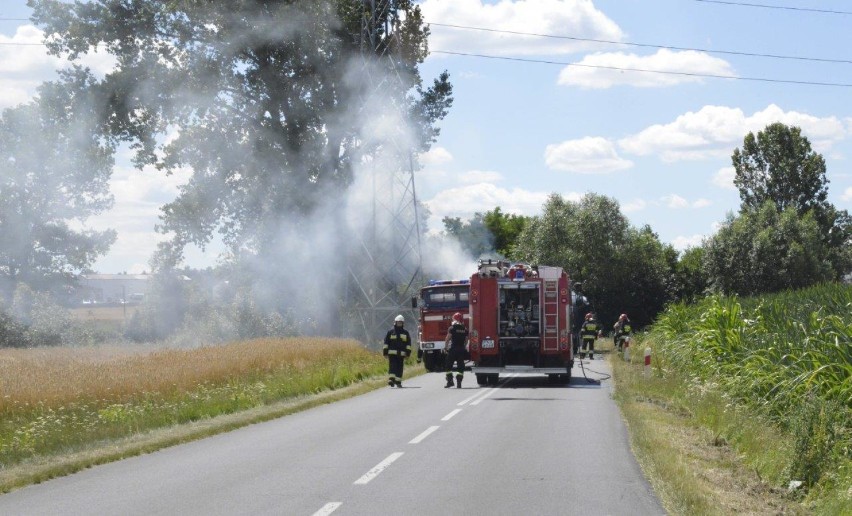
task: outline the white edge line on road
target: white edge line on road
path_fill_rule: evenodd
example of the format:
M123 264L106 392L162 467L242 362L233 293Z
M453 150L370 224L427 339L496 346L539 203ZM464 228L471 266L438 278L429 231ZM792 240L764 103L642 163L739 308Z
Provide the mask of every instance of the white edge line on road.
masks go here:
M462 409L455 409L440 420L445 421L449 421L452 417L456 415L462 411Z
M319 510L311 516L327 516L334 512L338 508L343 504L340 502L329 502Z
M409 440L409 444L417 444L423 440L440 427L438 426L430 426L429 428L410 441Z
M385 459L370 470L360 478L353 483L356 485L363 485L368 483L396 460L404 454L403 452L394 452Z

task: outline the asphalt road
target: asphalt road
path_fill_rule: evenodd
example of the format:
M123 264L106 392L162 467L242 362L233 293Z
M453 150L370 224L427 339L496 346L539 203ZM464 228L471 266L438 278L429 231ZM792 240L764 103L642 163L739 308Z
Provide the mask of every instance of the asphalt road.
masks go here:
M479 387L470 373L462 389L443 389L444 375L432 373L404 382L404 388L385 388L361 396L187 444L101 466L0 496L0 515L94 514L103 515L165 514L408 515L517 515L540 514L629 515L665 514L629 449L626 430L611 396L611 382L588 383L577 366L570 385L550 385L545 376L517 375L503 378L497 387ZM585 366L601 373L610 373L605 361L595 361ZM588 371L590 379L601 376Z

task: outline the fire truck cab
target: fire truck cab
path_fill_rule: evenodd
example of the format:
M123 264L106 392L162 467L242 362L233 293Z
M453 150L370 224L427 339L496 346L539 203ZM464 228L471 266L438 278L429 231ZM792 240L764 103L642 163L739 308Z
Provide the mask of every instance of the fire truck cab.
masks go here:
M420 310L418 338L419 346L425 368L429 371L443 371L444 365L444 357L445 339L454 314L458 312L463 314L465 325L469 327L469 280L430 280L429 284L421 289L419 305Z
M471 315L470 350L472 369L480 385L496 384L501 373L518 372L533 372L547 374L550 380L567 383L570 379L573 362L573 336L571 330L571 302L570 281L568 275L561 267L537 266L493 260L480 260L478 270L470 278L470 311Z

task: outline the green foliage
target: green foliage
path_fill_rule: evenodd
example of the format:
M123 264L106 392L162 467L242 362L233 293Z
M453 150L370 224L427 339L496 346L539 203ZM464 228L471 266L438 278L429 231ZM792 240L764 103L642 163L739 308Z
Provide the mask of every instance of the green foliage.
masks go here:
M825 161L821 155L813 151L807 138L802 135L800 127L788 126L780 122L769 125L755 136L751 131L744 139L743 149L736 148L732 156L735 173L734 185L739 189L743 210L761 208L767 201L771 201L782 211L792 206L800 215L824 205L827 197L827 185Z
M312 213L353 181L354 168L386 145L365 122L364 112L385 124L398 124L400 119L413 125L412 148L426 151L439 132L435 123L445 116L452 102L452 88L445 72L427 88L423 86L418 67L428 54L428 30L418 6L409 0L395 0L368 20L378 29L375 40L365 43L379 56L394 56L390 59L363 60L361 39L365 8L361 0L296 1L217 0L202 2L151 0L60 3L50 0L31 0L34 21L46 30L49 51L75 61L92 48L106 49L120 64L100 81L84 70L78 72L87 81L71 93L92 92L104 107L96 135L131 143L137 166L153 165L167 174L183 167L194 172L175 200L163 207L161 231L174 237L159 248L157 267L167 271L181 261L186 244L206 245L217 233L236 257L249 252L271 261L282 243L281 222ZM369 72L383 88L355 74ZM399 24L390 24L389 16L399 10ZM163 144L168 130L179 135ZM394 80L381 81L383 75L391 75Z
M493 246L495 251L503 257L512 258L514 249L516 246L519 237L531 218L526 216L513 214L504 214L499 206L485 213L483 217L483 223L493 236L494 240Z
M712 296L694 305L677 304L670 307L660 316L651 333L660 370L695 379L699 384L715 386L734 403L764 415L792 434L799 449L789 461L790 478L807 482L808 486L831 480L838 468L852 459L852 287L838 284L825 284L810 288L751 298Z
M39 88L37 100L3 111L0 121L0 257L0 283L11 289L19 282L24 282L39 290L46 290L57 282L64 282L73 274L84 270L106 251L115 239L114 231L99 232L72 229L77 225L109 208L113 202L107 183L113 166L112 147L96 136L98 128L92 118L95 111L92 95L84 93L76 94L71 90L90 86L77 69L61 73L59 81L44 84Z
M68 310L56 302L49 294L33 291L28 285L21 283L16 288L11 306L7 308L0 303L0 348L27 348L43 346L85 346L118 339L118 335L113 332L98 331L86 323L74 320Z
M755 213L763 210L767 203L775 204L778 212L785 213L790 209L802 218L810 214L816 223L820 240L821 257L831 267L832 275L829 279L838 280L852 270L852 218L846 210L839 210L827 201L828 189L825 161L821 155L813 151L807 138L801 134L801 128L774 122L756 135L749 133L744 139L742 150L736 148L731 158L736 172L734 183L739 190L741 201L741 213ZM767 292L775 289L769 288L753 292ZM795 250L800 255L808 250Z
M544 206L542 216L529 220L519 238L514 252L519 259L533 263L561 266L566 269L574 280L584 284L584 294L588 296L603 323L614 322L620 313L628 313L634 324L642 326L650 323L671 297L673 288L672 268L675 260L675 253L671 248L660 243L658 238L648 226L638 229L632 228L615 200L598 194L588 194L578 202L569 201L556 194L550 196Z
M484 217L482 213L475 213L472 219L464 221L459 217L445 217L442 219L445 233L456 240L464 251L473 258L479 258L493 251L494 249L494 238L484 221Z
M676 299L686 301L695 301L704 296L710 286L710 279L706 270L704 262L706 253L706 248L702 246L687 248L679 257L674 267L675 275L675 281Z
M742 212L737 218L730 215L719 231L705 245L705 265L713 285L719 291L730 294L749 295L807 286L833 279L834 272L828 260L828 251L820 237L819 227L811 212L801 217L792 205L781 213L773 202L768 201L757 210Z

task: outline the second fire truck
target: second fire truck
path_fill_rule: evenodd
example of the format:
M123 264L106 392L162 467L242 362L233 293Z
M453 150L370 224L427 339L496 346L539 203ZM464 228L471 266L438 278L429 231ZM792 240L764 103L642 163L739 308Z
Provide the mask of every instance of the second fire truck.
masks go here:
M515 372L530 372L546 374L551 380L566 383L570 380L573 363L571 321L572 299L568 274L560 267L517 264L494 260L480 260L478 271L471 276L469 288L470 316L470 353L473 371L480 385L496 384L500 374Z
M421 289L419 305L420 309L419 332L419 346L425 368L429 371L444 371L444 357L445 339L454 314L458 312L463 314L465 326L470 327L468 298L469 292L469 280L431 280L429 284Z

